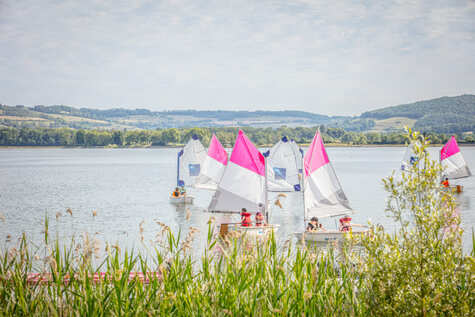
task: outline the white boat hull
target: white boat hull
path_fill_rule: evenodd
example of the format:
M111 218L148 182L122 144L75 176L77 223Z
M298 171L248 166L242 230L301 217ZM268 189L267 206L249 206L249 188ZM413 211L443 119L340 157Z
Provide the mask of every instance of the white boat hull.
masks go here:
M182 196L178 197L170 196L170 200L169 198L170 203L177 205L188 204L193 204L194 198L193 196L187 195L186 196Z
M244 227L240 225L236 224L220 224L220 235L225 236L232 232L236 232L240 235L246 235L252 237L263 237L273 232L275 233L278 229L279 225L256 226Z
M275 233L278 229L279 225L269 225L265 226L252 226L248 227L238 226L237 225L236 230L247 235L254 236L260 236L268 234L271 232Z
M336 230L329 230L325 231L307 232L294 233L298 241L302 240L316 242L324 242L343 241L345 237L350 232L343 232ZM367 229L357 230L353 229L351 233L352 235L358 234L362 234L368 231Z

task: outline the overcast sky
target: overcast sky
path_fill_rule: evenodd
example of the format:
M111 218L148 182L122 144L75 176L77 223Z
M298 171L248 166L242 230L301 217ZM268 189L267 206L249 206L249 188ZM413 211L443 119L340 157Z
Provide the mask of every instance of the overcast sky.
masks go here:
M0 103L12 105L59 104L100 108L122 107L155 109L232 109L302 110L326 114L356 114L375 108L443 96L475 93L475 1L347 1L276 0L232 1L219 0L215 1L47 0L0 0Z

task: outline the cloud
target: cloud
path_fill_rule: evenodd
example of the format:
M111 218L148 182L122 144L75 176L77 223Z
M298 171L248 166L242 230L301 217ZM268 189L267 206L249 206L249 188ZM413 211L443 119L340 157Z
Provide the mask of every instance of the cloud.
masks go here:
M475 7L472 2L418 1L374 1L363 4L350 1L327 2L306 0L294 1L97 1L30 1L0 2L0 102L11 104L65 104L100 107L123 106L144 106L160 109L179 107L201 109L286 109L290 108L332 114L356 114L369 108L433 97L475 92L475 61L472 56L475 49Z

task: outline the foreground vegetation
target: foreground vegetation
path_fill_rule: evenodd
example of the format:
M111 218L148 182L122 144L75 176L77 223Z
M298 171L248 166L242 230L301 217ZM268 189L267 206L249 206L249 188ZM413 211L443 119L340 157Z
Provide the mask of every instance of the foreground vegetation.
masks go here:
M238 128L186 128L178 129L174 128L155 130L77 130L64 128L58 129L37 128L33 129L27 128L0 128L0 145L13 146L81 146L138 147L174 145L186 143L193 135L197 135L206 146L214 132L222 143L228 146L233 146ZM359 145L368 145L403 144L407 143L407 138L404 132L385 133L377 132L350 132L340 128L320 127L325 143ZM300 144L309 144L313 138L316 127L300 127L292 128L286 127L274 128L243 128L253 142L260 146L274 145L283 136L293 139ZM437 144L445 143L451 135L447 134L427 133L426 135L432 143ZM459 143L475 143L475 137L471 134L461 134L456 136Z
M0 261L0 310L2 315L168 315L193 316L260 315L361 316L470 316L474 309L475 248L469 256L462 253L461 234L455 201L451 194L441 190L439 185L440 165L428 159L425 149L429 141L416 133L409 136L415 144L415 153L420 159L401 179L391 176L383 180L389 196L386 212L399 224L396 232L386 232L378 225L371 225L370 234L360 237L350 236L341 248L317 249L309 245L277 244L273 236L259 243L245 237L229 236L222 240L214 234L214 224L210 222L206 248L198 255L191 251L194 229L182 240L171 232L167 226L159 223L158 238L150 252L142 254L127 253L118 246L106 246L104 254L86 234L78 244L62 248L57 241L51 241L47 220L45 224L44 248L34 251L29 247L26 236L22 238L17 246L2 250ZM51 281L46 283L30 283L27 274L33 271L52 273ZM136 278L129 280L131 271L158 272L160 277L143 282ZM106 272L106 280L94 282L90 276L97 271Z

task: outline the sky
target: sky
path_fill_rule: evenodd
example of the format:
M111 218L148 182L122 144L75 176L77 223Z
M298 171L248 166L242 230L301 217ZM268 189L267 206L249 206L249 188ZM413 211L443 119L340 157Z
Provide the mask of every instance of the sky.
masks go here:
M135 1L127 0L0 0L0 104L49 105L57 104L104 109L118 107L157 110L187 109L254 110L301 110L330 115L356 115L368 110L426 99L464 94L475 94L475 1L424 1L366 1L256 0L252 1L212 0Z

